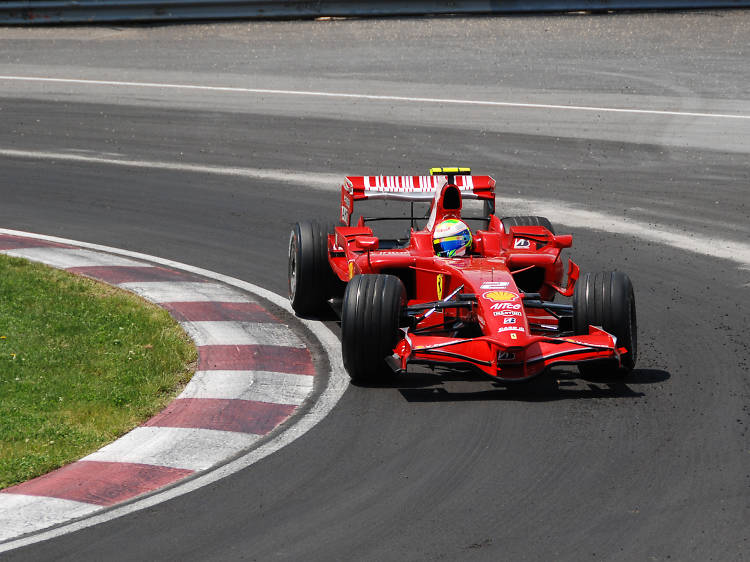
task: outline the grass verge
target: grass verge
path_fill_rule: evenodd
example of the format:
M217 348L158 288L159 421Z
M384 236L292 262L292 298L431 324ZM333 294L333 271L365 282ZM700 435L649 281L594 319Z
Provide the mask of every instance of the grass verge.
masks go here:
M23 260L0 255L0 489L38 476L84 456L125 433L162 409L191 378L198 353L191 341L166 311L134 295L111 286Z

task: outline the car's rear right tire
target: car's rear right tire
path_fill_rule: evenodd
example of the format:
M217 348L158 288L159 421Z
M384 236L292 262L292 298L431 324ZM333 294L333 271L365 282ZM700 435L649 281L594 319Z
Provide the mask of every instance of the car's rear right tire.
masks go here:
M539 216L513 216L501 218L501 221L503 225L504 232L509 232L510 228L516 226L541 226L547 229L554 235L555 233L554 229L548 218Z
M626 348L627 352L622 355L619 369L606 362L592 362L579 364L579 370L585 375L618 374L624 376L634 368L637 357L637 325L634 293L631 281L624 272L615 271L611 272L586 273L577 281L573 298L573 320L575 334L588 334L589 325L598 326L617 338L617 346Z
M341 320L341 331L343 363L352 380L356 382L367 383L386 382L393 377L393 371L386 365L385 358L392 354L400 336L399 323L406 300L405 287L399 278L391 275L374 274L354 275L347 285L343 300Z

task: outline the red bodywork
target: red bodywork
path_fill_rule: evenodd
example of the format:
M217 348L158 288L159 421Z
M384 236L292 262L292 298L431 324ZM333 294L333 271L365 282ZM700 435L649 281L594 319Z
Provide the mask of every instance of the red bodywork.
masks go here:
M460 218L463 198L488 201L494 210L495 182L490 176L438 175L434 176L380 176L348 177L342 187L340 224L328 240L328 260L335 274L345 282L357 274L384 273L400 276L407 290L407 307L412 310L410 327L405 328L389 362L396 369L405 371L408 364L471 366L492 377L503 380L520 380L533 377L553 365L572 364L594 360L618 360L624 349L618 349L614 336L592 325L587 334L572 335L565 325L565 317L538 305L551 302L555 294L572 296L579 268L569 260L567 282L563 285L563 266L560 256L561 250L572 245L571 235L556 236L542 226L511 227L506 233L500 219L493 214L489 215L487 230L475 230L471 255L458 258L444 258L434 255L431 230L444 218ZM423 230L412 230L406 247L381 248L381 242L361 218L355 227L350 224L354 202L362 199L400 199L406 201L432 201L429 221ZM452 299L462 301L462 306L420 310L420 306L442 300L458 290ZM523 292L522 287L529 291L530 279L534 295Z

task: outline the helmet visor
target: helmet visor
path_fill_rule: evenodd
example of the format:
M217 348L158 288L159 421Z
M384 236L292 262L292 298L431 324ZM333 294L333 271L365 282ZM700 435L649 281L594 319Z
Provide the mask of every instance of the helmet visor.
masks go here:
M434 250L437 255L445 257L451 257L456 254L456 252L464 248L470 244L471 238L468 233L462 233L460 234L446 237L434 240Z

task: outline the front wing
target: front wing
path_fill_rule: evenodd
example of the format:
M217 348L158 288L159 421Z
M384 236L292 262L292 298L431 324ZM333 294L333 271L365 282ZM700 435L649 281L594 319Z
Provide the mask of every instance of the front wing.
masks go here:
M615 367L620 367L620 355L628 350L617 347L616 337L601 329L591 326L588 334L568 337L529 336L517 345L508 346L491 336L484 336L473 338L457 338L410 334L406 329L404 336L394 349L394 354L386 360L395 371L406 371L408 364L442 365L471 367L499 380L509 381L526 379L536 376L554 365L577 364L588 362L611 362Z

